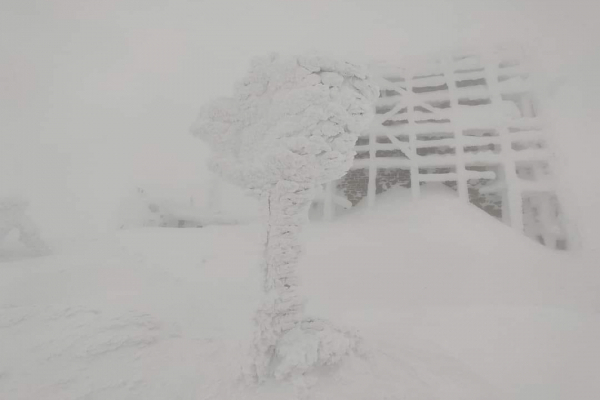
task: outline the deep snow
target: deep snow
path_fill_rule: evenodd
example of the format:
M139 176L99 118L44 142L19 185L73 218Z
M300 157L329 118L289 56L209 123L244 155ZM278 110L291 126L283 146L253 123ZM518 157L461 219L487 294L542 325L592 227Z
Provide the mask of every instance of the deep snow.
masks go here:
M314 398L375 399L596 399L600 389L595 373L600 369L600 279L596 267L581 257L550 251L511 230L475 208L460 203L451 192L440 188L429 191L421 203L411 204L403 190L380 197L378 207L371 213L358 209L332 223L313 223L306 234L307 252L302 264L303 292L309 296L308 311L359 330L365 343L367 357L349 359L339 371L319 371L321 379L310 391ZM69 252L48 257L6 261L0 267L0 399L273 399L294 398L296 391L290 384L270 384L260 388L245 388L238 379L252 335L251 318L260 298L258 263L261 249L259 225L217 226L198 229L170 229L150 228L124 231Z

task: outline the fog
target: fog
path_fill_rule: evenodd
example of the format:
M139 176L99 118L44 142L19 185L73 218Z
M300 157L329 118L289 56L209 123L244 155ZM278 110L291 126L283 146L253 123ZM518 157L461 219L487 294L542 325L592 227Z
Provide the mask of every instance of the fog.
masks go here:
M361 60L390 59L468 45L515 41L529 46L541 62L544 81L563 85L548 85L549 106L555 126L563 182L571 216L576 219L587 247L594 247L600 212L594 207L600 191L589 176L599 169L595 154L599 141L594 117L600 111L599 40L594 16L599 10L593 1L527 0L316 0L294 1L271 0L141 1L91 1L69 0L52 1L4 0L0 7L0 194L23 194L30 200L33 213L46 235L59 240L95 235L111 228L115 206L126 191L144 182L162 182L182 186L197 184L208 177L204 166L207 150L187 133L200 106L213 96L228 94L235 80L242 76L252 56L271 52L296 53L314 50Z

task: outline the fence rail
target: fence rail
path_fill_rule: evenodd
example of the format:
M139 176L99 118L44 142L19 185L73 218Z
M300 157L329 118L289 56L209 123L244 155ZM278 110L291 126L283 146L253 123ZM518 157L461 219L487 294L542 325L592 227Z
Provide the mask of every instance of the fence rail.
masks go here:
M565 248L567 239L557 198L552 170L553 154L547 143L544 125L536 111L539 100L533 89L533 75L525 54L514 49L498 48L492 50L442 55L419 61L409 61L402 65L379 64L371 67L382 92L376 104L376 115L370 128L356 144L357 157L349 175L336 182L328 185L322 198L327 219L333 217L337 206L349 207L342 199L347 198L353 205L366 198L369 208L376 204L376 195L395 185L410 188L414 200L420 198L420 185L439 181L457 190L459 199L478 205L516 230L521 231L551 248Z

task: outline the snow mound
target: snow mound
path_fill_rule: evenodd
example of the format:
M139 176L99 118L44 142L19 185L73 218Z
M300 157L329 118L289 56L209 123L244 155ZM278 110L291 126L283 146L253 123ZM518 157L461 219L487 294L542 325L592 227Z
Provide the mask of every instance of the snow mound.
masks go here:
M22 399L26 398L51 399L63 399L67 392L69 398L124 398L124 392L136 397L143 393L142 388L145 384L142 376L152 372L156 359L153 353L170 339L178 336L177 331L144 312L116 310L111 312L105 309L65 305L53 305L45 306L35 305L31 306L5 306L0 309L0 330L12 333L7 337L3 335L2 356L0 363L0 382L5 398ZM28 375L35 376L35 381L26 386L21 378ZM123 379L132 372L141 373L138 379Z
M330 305L364 308L368 304L379 306L383 300L408 306L492 304L517 305L547 305L600 309L600 296L595 291L600 277L592 259L587 262L568 253L550 250L511 229L476 207L459 201L454 191L441 185L429 188L426 184L422 201L412 202L407 189L399 189L378 198L377 206L371 212L361 207L330 224L325 223L317 224L307 237L307 254L303 264L303 281L310 300L323 299Z
M427 399L462 400L473 399L593 399L600 387L594 374L600 367L600 317L600 278L595 264L567 253L551 251L515 233L476 208L460 203L453 192L440 187L425 191L423 201L413 204L403 190L378 198L377 208L368 213L358 209L333 222L312 224L306 233L307 253L301 264L302 290L309 300L307 311L360 333L362 352L337 367L320 368L317 381L308 375L303 381L247 386L240 378L252 337L252 317L260 302L259 260L261 251L261 228L257 225L211 226L200 229L137 229L119 232L116 237L87 244L69 253L0 264L0 398L26 400L122 399L257 400L304 399L366 400Z

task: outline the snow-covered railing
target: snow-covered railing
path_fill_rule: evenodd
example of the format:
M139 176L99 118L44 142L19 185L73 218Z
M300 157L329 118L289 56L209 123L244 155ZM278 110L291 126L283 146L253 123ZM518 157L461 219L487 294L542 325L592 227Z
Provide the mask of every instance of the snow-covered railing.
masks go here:
M365 197L369 207L375 204L377 194L392 186L401 185L411 189L414 200L420 198L420 185L429 182L442 182L456 189L460 198L480 206L509 225L552 248L566 248L566 240L551 171L553 153L548 147L544 125L538 114L532 72L524 53L514 48L498 48L488 51L477 51L440 55L424 60L410 60L400 65L387 63L374 65L372 69L380 89L380 97L376 104L376 115L368 132L357 141L357 156L351 171L339 181L329 184L322 199L327 218L331 218L339 201L334 200L342 194L355 205Z

